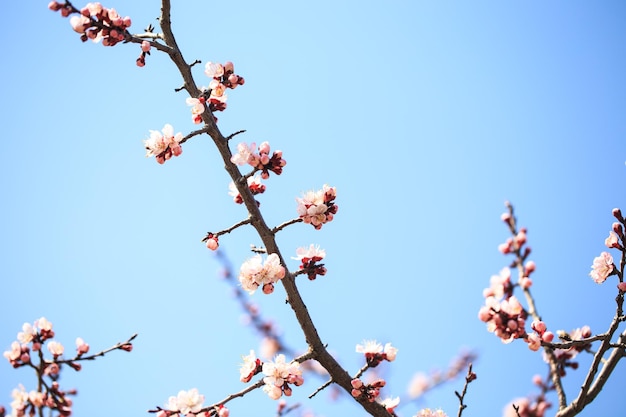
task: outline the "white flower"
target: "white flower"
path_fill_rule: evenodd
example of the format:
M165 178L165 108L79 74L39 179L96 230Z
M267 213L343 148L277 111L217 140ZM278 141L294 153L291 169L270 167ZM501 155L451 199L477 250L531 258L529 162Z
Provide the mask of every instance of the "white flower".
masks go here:
M371 340L367 341L364 341L362 345L357 343L356 348L356 352L358 353L369 354L383 353L383 346L375 340Z

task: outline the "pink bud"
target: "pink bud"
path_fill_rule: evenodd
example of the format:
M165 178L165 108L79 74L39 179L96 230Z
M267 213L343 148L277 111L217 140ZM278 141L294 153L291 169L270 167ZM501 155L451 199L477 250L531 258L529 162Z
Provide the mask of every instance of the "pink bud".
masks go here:
M532 322L531 327L534 330L540 334L542 334L546 331L547 327L543 321L536 320Z
M53 11L57 11L61 9L63 6L59 3L55 1L51 1L48 5L48 8Z
M258 149L260 154L269 154L270 150L270 147L269 142L265 141L260 144Z
M140 67L144 67L145 65L145 60L142 55L141 57L137 58L136 63L137 66Z
M20 357L21 362L25 363L29 363L30 361L30 355L27 353L22 353Z
M623 229L621 224L617 222L615 222L612 224L612 228L615 233L622 238L624 237Z
M358 378L354 378L356 379L352 379L351 382L352 387L356 389L360 389L363 385L363 382Z
M262 290L264 294L271 294L274 290L274 285L271 283L267 283L263 285Z
M244 85L245 81L243 77L239 76L238 80L238 84L240 85Z
M543 386L543 381L541 376L536 374L536 375L533 376L532 380L535 385L539 386Z
M625 292L626 292L626 282L620 282L617 286L620 291Z
M614 208L612 211L613 216L622 223L623 219L621 211L619 208Z
M351 391L351 395L356 398L357 398L361 395L361 391L357 389L352 389Z
M523 289L527 289L531 287L533 283L532 279L531 279L528 277L522 277L519 282L520 287Z
M545 343L550 343L552 342L554 338L554 334L550 331L546 331L542 336L542 341L547 342Z
M209 238L207 241L206 245L209 250L215 251L219 246L218 239L216 238Z
M238 84L239 77L237 75L233 74L231 74L228 78L228 80L231 84L235 85L239 85Z
M123 25L127 28L131 26L132 24L131 18L127 16L123 18Z
M234 72L234 65L232 62L228 61L223 65L224 69L224 72L227 73L231 72L230 73Z
M500 217L502 221L506 223L510 223L511 217L512 217L510 213L506 212L502 214L501 217Z
M171 151L174 156L178 156L182 154L182 148L179 144L175 144L170 146Z
M528 261L525 266L527 276L528 275L535 271L536 267L536 265L534 261Z
M141 44L141 49L143 52L147 52L150 51L151 47L151 44L147 41L143 41Z

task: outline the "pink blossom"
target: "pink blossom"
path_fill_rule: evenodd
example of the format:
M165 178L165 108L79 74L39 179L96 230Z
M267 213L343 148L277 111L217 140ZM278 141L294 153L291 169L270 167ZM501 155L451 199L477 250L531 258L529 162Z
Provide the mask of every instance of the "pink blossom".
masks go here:
M28 403L29 399L29 395L25 390L24 386L20 384L17 388L13 389L11 393L12 399L11 406L13 410L11 416L20 416L24 415L24 411Z
M541 346L541 340L540 336L535 333L531 333L527 335L527 337L526 341L528 344L529 349L533 351L538 351Z
M150 42L146 41L143 41L141 44L141 48L142 52L146 52L150 51L151 47L151 46Z
M79 355L86 354L89 350L89 346L87 343L86 344L82 338L78 337L75 342L77 347L77 352Z
M82 15L75 15L70 18L70 23L74 31L81 34L85 33L86 29L90 27L92 22L89 18Z
M620 291L625 292L626 292L626 282L619 282L617 286Z
M497 298L502 298L505 294L508 296L512 294L512 285L510 281L511 276L511 272L510 268L506 267L500 271L498 275L492 275L490 282L490 287L483 290L483 297L493 296Z
M209 78L222 77L224 74L224 67L220 64L219 63L207 62L205 65L205 73Z
M47 345L48 349L55 357L58 356L62 355L64 351L64 348L62 344L58 342L54 341L50 341Z
M180 132L175 135L172 125L166 123L161 132L153 130L151 130L149 139L144 140L144 145L147 151L146 153L146 157L155 156L157 162L162 163L171 158L171 156L178 156L183 152L180 143L183 139L183 135Z
M264 264L261 255L257 254L243 263L240 269L239 280L243 288L251 294L253 294L259 286L271 286L285 276L285 268L280 264L280 260L277 254L269 254Z
M618 235L613 231L610 231L609 235L610 236L605 239L605 244L607 248L620 248L621 246L618 239Z
M325 184L321 190L315 191L309 191L304 194L302 198L295 198L298 204L297 209L298 215L305 223L313 225L315 229L320 229L322 225L332 220L338 209L334 202L336 195L336 191L334 187L330 187Z
M308 248L304 247L300 247L296 249L296 257L292 257L292 259L299 260L313 260L316 262L318 262L325 258L326 253L324 249L320 249L319 245L310 244Z
M304 382L299 362L293 361L286 364L285 354L279 354L273 362L265 362L262 366L262 372L266 375L263 379L264 385L263 389L269 397L275 400L281 397L283 393L286 395L291 395L291 389L288 384L299 386Z
M257 358L254 350L250 350L250 355L242 356L243 362L240 368L240 380L245 383L249 382L254 375L259 372L258 368L260 367L261 363L260 359Z
M4 352L3 355L5 358L11 362L17 361L18 358L20 358L22 351L20 343L16 341L15 341L13 342L12 342L10 350Z
M612 256L607 252L602 252L599 257L594 258L592 270L589 274L595 282L599 284L604 282L607 278L613 271L614 268Z
M240 166L245 164L249 164L256 168L258 162L258 158L255 154L256 143L252 143L249 145L243 142L237 145L237 153L231 157L231 161L235 164Z
M25 344L31 342L36 334L36 329L29 323L24 323L22 327L22 332L17 333L17 338L20 343Z
M186 104L191 107L192 117L192 121L196 124L201 123L202 119L201 115L205 110L205 98L194 98L190 97L186 99Z

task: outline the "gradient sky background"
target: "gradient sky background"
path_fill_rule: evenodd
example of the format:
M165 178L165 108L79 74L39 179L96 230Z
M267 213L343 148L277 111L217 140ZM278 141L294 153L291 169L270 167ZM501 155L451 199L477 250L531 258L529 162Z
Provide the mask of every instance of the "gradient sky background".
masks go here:
M327 275L313 282L302 280L300 289L323 339L348 369L355 372L363 362L353 348L366 338L392 343L400 349L397 361L385 369L389 395L403 395L414 372L445 367L461 349L475 349L480 355L474 366L479 379L470 385L464 416L498 416L511 399L536 393L531 376L548 372L539 353L530 352L523 342L504 345L476 318L490 277L510 262L496 248L509 235L499 218L507 199L514 203L537 264L533 290L540 312L551 330L570 330L588 323L595 332L605 331L614 312L615 277L599 287L588 275L593 258L603 251L616 206L625 210L626 150L626 3L619 1L435 2L417 1L215 2L173 1L173 28L187 61L232 61L247 85L229 93L229 108L218 117L224 134L247 129L234 143L269 140L273 149L282 149L288 164L282 176L272 176L260 200L269 225L296 217L294 197L327 183L337 187L339 214L319 231L300 223L278 235L284 256L295 256L296 247L317 243L327 250ZM161 166L144 156L142 140L168 122L184 134L194 129L183 93L174 93L182 80L164 54L152 53L145 68L135 67L139 46L82 44L67 20L46 9L48 1L15 1L4 4L1 118L5 134L0 179L4 196L0 211L2 280L0 311L0 349L7 350L23 324L44 316L54 323L57 339L72 350L76 335L84 338L96 352L139 332L133 353L117 352L85 366L81 372L63 371L61 386L78 388L74 416L142 416L180 390L198 387L209 405L242 388L238 372L241 355L258 348L259 336L241 324L241 311L218 276L220 265L200 241L206 232L225 228L247 216L227 195L229 180L208 137L186 142L182 156ZM298 350L306 347L280 289L270 296L253 295L264 314L278 322L288 343ZM626 369L621 363L601 395L581 415L620 417ZM459 380L397 410L402 417L414 415L421 407L442 407L450 416L457 415ZM156 22L161 2L155 0L122 0L104 4L132 17L134 33ZM274 416L276 404L259 390L229 404L232 416ZM249 229L223 236L221 245L236 267L249 256L248 245L261 243ZM6 362L0 365L0 404L10 405L10 391L20 383L33 390L35 381L28 369L13 370ZM328 392L302 404L318 416L365 415L350 401L330 402ZM575 397L584 375L580 369L564 378L569 398ZM313 378L294 392L294 401L303 399L324 381ZM198 84L209 84L200 65L194 68Z

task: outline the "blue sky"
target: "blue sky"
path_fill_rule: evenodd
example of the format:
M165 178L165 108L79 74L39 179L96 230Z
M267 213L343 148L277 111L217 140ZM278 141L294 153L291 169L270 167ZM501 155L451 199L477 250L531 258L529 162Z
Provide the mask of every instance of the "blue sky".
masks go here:
M595 332L604 332L614 311L615 285L598 286L587 276L593 259L603 250L615 206L626 210L626 129L625 28L626 6L621 2L454 2L398 1L238 2L231 10L219 3L193 0L173 3L173 28L187 61L232 61L247 83L229 94L229 107L218 119L225 135L246 128L239 140L263 142L283 151L288 164L282 176L269 179L266 193L259 198L269 225L295 217L295 196L326 183L337 187L339 214L320 231L295 224L277 236L285 256L295 256L295 248L315 243L326 249L328 274L314 282L302 281L300 289L322 337L348 369L357 371L362 361L353 348L364 339L375 338L399 347L399 357L386 371L389 395L403 395L414 372L445 366L464 347L481 354L474 367L479 379L470 386L465 416L498 415L510 399L535 393L531 376L548 371L540 357L521 343L504 346L477 318L484 286L509 261L496 251L508 234L499 217L508 198L515 206L537 263L533 291L548 328L570 330L588 323ZM243 387L237 378L241 355L258 346L259 338L245 326L227 285L216 278L220 265L200 242L205 233L228 227L247 215L227 194L229 181L209 140L197 137L185 144L183 155L161 166L145 158L141 140L168 122L184 134L194 129L175 68L163 54L152 53L145 68L136 68L137 45L109 47L80 42L67 20L46 9L47 2L9 2L0 34L5 41L0 101L5 137L0 179L5 195L1 210L3 301L0 305L0 348L7 349L24 322L44 316L54 323L59 341L69 346L80 335L98 351L139 332L133 353L117 352L85 366L81 373L64 372L62 385L79 389L74 415L141 415L180 390L197 387L210 404ZM253 295L262 310L279 324L287 341L297 350L306 347L280 289L271 296ZM161 2L153 0L121 1L103 4L131 17L135 33L156 22ZM617 416L616 399L626 381L621 363L604 391L582 415ZM436 390L421 402L398 409L402 416L412 416L421 406L439 407L456 416L458 382ZM237 266L249 256L248 245L260 243L250 230L239 230L221 239L221 246ZM274 415L275 404L259 391L231 404L231 415ZM34 381L27 370L12 370L7 363L0 367L0 403L9 405L11 389L21 382L30 390ZM347 400L331 403L327 394L302 404L322 416L363 414ZM574 396L583 376L579 370L564 378L570 398ZM301 401L323 381L310 381L293 393ZM198 84L209 84L199 65L195 72Z

